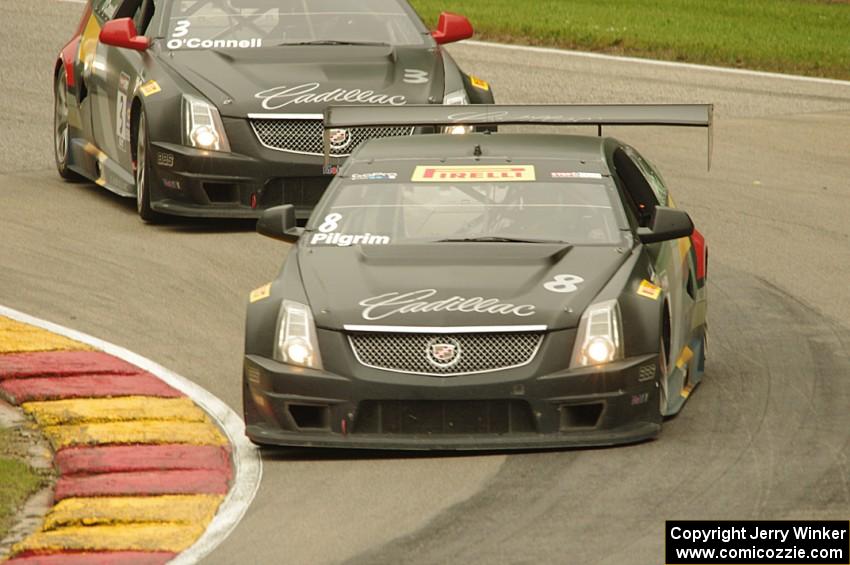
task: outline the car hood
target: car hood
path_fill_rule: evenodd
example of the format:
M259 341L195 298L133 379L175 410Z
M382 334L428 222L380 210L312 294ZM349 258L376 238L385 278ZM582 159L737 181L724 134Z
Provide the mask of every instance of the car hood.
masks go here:
M435 49L382 46L299 46L295 47L266 47L255 49L223 49L175 50L161 59L217 106L223 116L242 117L254 113L321 113L329 105L366 103L399 105L417 103L439 103L443 101L445 79L441 52Z
M436 243L432 244L355 247L302 247L297 255L304 285L318 326L341 331L345 326L366 325L433 327L543 325L551 329L576 327L583 312L626 259L628 254L617 248L548 244Z

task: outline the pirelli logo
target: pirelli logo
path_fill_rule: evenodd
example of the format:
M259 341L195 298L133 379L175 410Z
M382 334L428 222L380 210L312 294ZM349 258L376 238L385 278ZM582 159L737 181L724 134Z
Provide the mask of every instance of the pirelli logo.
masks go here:
M489 181L507 182L536 181L535 168L531 165L504 165L500 166L417 166L411 180L415 182L476 182Z

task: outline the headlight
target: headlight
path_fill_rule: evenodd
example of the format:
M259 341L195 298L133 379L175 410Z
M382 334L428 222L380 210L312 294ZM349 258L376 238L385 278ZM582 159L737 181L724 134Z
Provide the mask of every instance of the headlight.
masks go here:
M447 94L444 98L444 105L469 105L469 98L464 88ZM473 126L459 125L454 126L447 126L443 128L443 133L459 135L471 133L475 130Z
M623 358L622 321L619 305L616 299L591 305L585 311L580 321L572 357L571 368L605 364Z
M294 301L284 300L281 306L274 352L275 359L288 364L316 369L323 369L317 342L315 324L310 308L303 304Z
M199 98L185 94L183 100L184 144L206 150L226 152L230 152L230 147L218 109L213 105Z

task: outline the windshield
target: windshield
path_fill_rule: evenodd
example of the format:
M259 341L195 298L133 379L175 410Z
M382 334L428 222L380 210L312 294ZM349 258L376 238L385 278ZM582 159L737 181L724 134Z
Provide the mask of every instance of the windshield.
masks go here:
M374 245L407 242L433 241L448 244L470 241L491 242L565 242L577 245L621 245L622 239L610 192L615 189L604 182L546 182L500 183L496 182L420 184L416 183L364 183L343 181L330 191L313 215L307 227L307 244L323 246ZM371 178L394 178L395 173L374 173Z
M166 48L171 49L249 48L296 44L356 44L423 45L427 32L418 25L398 0L359 0L355 2L344 0L176 0L171 4L166 33Z

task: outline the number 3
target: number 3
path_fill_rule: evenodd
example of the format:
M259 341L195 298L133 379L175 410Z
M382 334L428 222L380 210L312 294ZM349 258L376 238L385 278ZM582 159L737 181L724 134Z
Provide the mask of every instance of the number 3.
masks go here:
M188 34L191 23L191 20L178 20L178 21L172 34L172 38L178 38L186 36Z
M428 72L423 70L415 69L404 69L404 75L403 82L410 84L423 84L428 82L430 76Z
M562 274L554 277L553 281L548 282L543 285L546 290L557 293L571 293L578 290L578 285L584 282L583 278L575 275L567 274Z

